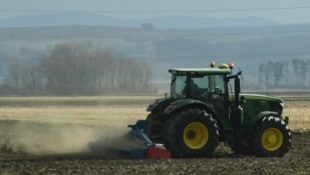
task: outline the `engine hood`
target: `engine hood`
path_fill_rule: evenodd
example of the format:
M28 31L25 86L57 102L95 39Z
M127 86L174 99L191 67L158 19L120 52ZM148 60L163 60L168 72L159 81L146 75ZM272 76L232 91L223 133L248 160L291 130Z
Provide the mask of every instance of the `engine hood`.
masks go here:
M283 100L279 98L275 97L268 96L264 95L254 94L240 94L241 97L242 95L245 99L246 100L257 101L255 100L260 101L266 101L278 103L283 103Z

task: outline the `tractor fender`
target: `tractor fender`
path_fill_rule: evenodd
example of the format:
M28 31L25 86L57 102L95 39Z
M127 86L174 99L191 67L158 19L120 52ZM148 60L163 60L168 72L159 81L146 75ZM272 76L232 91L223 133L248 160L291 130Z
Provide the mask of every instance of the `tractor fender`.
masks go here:
M146 110L149 112L160 111L164 110L166 106L167 107L172 100L173 102L173 99L171 98L163 97L165 98L156 99L153 103L149 104L149 105Z
M185 108L198 108L204 110L210 114L216 115L216 113L212 105L199 100L193 99L182 99L171 102L166 108L165 107L164 114L165 116L169 116L173 113L177 112Z
M256 116L251 119L246 126L245 129L246 138L251 139L253 132L255 129L258 123L267 115L269 115L280 116L278 112L270 111L265 111L261 112L257 114L256 115Z

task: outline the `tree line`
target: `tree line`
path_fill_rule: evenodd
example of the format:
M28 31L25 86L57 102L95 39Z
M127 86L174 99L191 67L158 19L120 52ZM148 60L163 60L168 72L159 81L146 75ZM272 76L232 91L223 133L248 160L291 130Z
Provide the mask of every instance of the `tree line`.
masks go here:
M270 61L259 65L259 72L258 76L259 80L259 87L262 88L288 88L301 89L305 89L310 87L310 61L302 59L296 58L290 61Z
M0 89L0 93L5 94L38 95L95 95L109 93L149 93L155 90L150 84L151 72L147 66L122 56L118 56L110 52L97 47L90 43L61 43L55 45L49 52L38 59L28 60L16 60L11 63L8 68L5 79L2 84Z

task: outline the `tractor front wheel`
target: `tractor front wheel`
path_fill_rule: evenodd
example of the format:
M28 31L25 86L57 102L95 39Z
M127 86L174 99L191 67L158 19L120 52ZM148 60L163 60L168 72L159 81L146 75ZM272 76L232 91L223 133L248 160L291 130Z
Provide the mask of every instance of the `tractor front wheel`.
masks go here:
M253 144L253 149L255 154L260 157L282 157L287 153L289 148L291 144L291 133L286 124L282 119L277 116L275 116L270 115L264 117L257 127L254 133Z
M198 109L188 109L180 112L172 116L171 117L166 124L163 135L164 139L164 142L168 149L170 149L174 157L207 157L211 155L218 144L219 134L219 129L215 121L211 115L202 110Z

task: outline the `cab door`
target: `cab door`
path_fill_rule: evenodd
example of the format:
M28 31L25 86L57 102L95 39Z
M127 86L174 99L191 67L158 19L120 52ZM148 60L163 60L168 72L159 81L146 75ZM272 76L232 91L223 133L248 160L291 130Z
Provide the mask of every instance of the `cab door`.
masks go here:
M225 85L224 80L222 75L207 75L203 76L195 76L189 77L187 85L188 85L188 93L190 98L193 98L201 100L207 103L212 105L218 115L221 117L227 116L228 112L228 106L226 98L227 94L225 90Z

